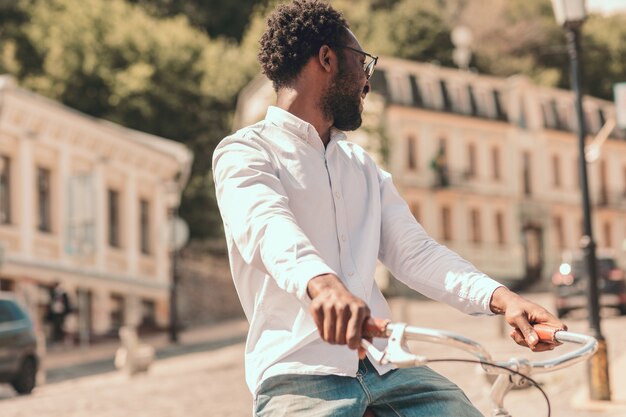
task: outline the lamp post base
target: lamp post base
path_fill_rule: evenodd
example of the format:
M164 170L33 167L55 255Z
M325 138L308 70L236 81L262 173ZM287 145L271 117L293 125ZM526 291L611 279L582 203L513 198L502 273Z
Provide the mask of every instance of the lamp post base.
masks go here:
M591 400L602 401L611 401L611 392L610 388L607 351L607 344L605 338L598 339L598 350L591 358L588 363L589 396Z

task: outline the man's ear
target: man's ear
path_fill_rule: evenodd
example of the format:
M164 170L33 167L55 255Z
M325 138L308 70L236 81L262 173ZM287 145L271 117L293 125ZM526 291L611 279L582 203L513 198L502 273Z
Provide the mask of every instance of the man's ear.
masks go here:
M330 47L324 44L320 49L318 54L318 58L319 62L322 67L327 72L331 72L332 69L331 64L335 57L334 53Z

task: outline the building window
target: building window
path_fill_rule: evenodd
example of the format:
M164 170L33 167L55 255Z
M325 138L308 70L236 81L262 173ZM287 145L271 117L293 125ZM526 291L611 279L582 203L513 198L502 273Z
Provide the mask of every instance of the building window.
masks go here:
M584 219L580 218L578 222L579 228L579 241L584 235L585 237L585 228Z
M412 93L409 76L403 73L390 73L387 79L389 83L392 102L394 103L406 105L412 105L413 101Z
M123 296L119 294L112 294L110 298L110 323L111 329L116 330L122 327L125 323L125 300Z
M147 329L153 329L157 327L156 318L156 304L154 300L142 299L142 319L140 327Z
M108 192L108 233L109 245L112 247L118 248L121 246L120 241L120 203L119 192L115 190L109 189Z
M417 107L422 107L423 103L421 91L419 84L415 75L410 75L409 80L410 82L413 99L413 105Z
M552 156L553 186L556 188L560 188L561 184L560 167L560 159L559 155L554 155Z
M500 150L499 148L494 146L492 149L492 171L493 179L497 181L501 179L500 160Z
M604 112L602 108L598 108L597 113L598 113L597 115L599 122L600 127L602 127L605 125L606 121L605 113Z
M150 230L150 205L148 201L141 199L140 202L140 245L141 253L146 254L150 254L151 250L150 239L151 239Z
M415 137L409 136L407 139L407 168L412 171L417 169L417 160L416 156L417 150L416 148L417 146Z
M449 89L449 93L453 112L461 114L471 114L471 109L465 95L467 91L464 86L456 85L450 85Z
M474 143L469 143L468 146L467 150L468 156L468 165L467 176L470 178L475 178L477 175L477 168L476 151L476 147Z
M600 171L600 205L604 205L608 204L609 200L608 185L607 163L604 159L600 161L599 169Z
M51 174L50 169L39 167L37 169L37 185L38 207L38 230L44 232L51 232Z
M451 241L452 239L451 209L447 206L443 206L441 210L441 220L442 240L447 241Z
M444 137L440 137L438 142L439 144L439 150L446 158L447 156L447 139Z
M585 119L586 131L589 135L596 134L599 130L603 126L599 125L598 113L594 108L589 110L585 111L584 115Z
M489 93L489 91L480 89L482 90L476 90L476 95L478 106L478 112L479 116L486 118L494 118L495 114L495 108L493 100L493 95Z
M522 167L523 191L524 195L529 196L532 194L532 182L531 171L532 173L531 164L531 156L529 152L524 152L522 158L523 158L522 162L523 168Z
M452 106L449 93L448 91L448 87L445 80L440 80L439 83L441 90L441 94L443 101L443 110L448 112L452 111Z
M603 229L604 247L607 248L612 248L613 244L612 239L612 231L611 222L607 220L603 224Z
M470 112L472 116L476 116L478 113L478 106L477 106L475 94L472 86L468 85L467 87L468 93L469 98Z
M544 127L548 129L556 129L556 121L555 109L552 105L552 102L548 103L549 102L542 102L541 107L543 115Z
M504 228L504 218L503 213L498 211L495 216L496 232L496 239L498 244L503 246L506 242L506 240Z
M471 242L474 243L479 244L482 242L481 223L480 213L479 210L474 208L470 210L470 218Z
M554 231L555 231L556 247L561 250L565 248L565 240L563 223L563 219L559 216L555 216L553 219Z
M493 90L493 97L495 108L495 114L497 119L503 121L507 121L507 113L505 108L504 105L500 91L496 90Z
M389 97L388 79L387 74L385 70L381 68L374 72L370 80L371 90L376 91L384 97L388 99Z
M0 224L10 224L11 222L11 159L7 156L2 155L0 158Z
M554 115L555 119L555 128L559 130L568 130L567 111L567 107L559 106L554 98L550 103L552 111Z

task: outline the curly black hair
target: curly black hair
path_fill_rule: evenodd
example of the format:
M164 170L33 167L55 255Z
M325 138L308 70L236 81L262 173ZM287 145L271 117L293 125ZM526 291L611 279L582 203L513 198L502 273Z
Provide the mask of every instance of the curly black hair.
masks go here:
M315 0L295 0L289 3L280 5L269 17L267 21L267 28L260 40L260 51L258 56L263 72L273 83L275 91L284 86L290 86L310 58L317 54L322 45L339 45L345 40L346 30L349 26L341 13L332 8L329 4Z

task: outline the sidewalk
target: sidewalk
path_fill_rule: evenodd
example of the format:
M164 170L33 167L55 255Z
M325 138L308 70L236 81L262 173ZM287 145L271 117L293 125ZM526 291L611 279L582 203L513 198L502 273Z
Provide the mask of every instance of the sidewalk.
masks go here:
M225 322L193 328L180 332L178 344L170 342L168 333L161 333L142 338L142 342L156 348L156 360L190 353L214 350L223 347L244 342L249 325L245 319L236 319ZM61 347L53 347L47 351L42 363L42 367L46 373L46 383L54 383L69 379L113 371L115 370L113 360L116 352L120 345L120 341L113 341L92 345L85 348L79 346Z

